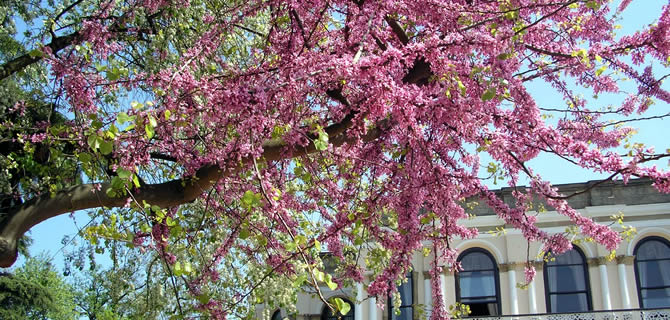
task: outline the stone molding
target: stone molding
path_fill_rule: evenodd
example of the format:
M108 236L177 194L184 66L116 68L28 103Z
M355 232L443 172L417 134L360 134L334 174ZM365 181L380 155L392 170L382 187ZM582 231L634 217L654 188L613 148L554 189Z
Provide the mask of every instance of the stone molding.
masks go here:
M628 256L622 255L616 257L616 263L618 264L633 265L635 256Z
M511 262L502 264L498 264L498 268L499 272L506 272L510 270L513 270L518 271L516 270L522 271L524 270L528 263L529 262L524 261L525 262ZM543 261L538 261L532 260L534 261L530 261L530 262L536 269L544 267L543 266Z

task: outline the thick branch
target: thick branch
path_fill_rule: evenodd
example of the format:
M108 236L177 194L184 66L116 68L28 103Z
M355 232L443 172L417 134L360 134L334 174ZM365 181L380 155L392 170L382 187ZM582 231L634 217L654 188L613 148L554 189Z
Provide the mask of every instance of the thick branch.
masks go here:
M18 238L35 225L43 221L67 212L100 207L121 207L125 205L127 197L108 197L105 191L112 186L107 182L99 184L86 184L75 186L59 191L55 195L45 194L30 200L9 212L8 217L4 219L4 225L0 226L0 267L7 267L13 264L16 258L16 245ZM166 208L190 202L194 200L204 192L210 188L219 180L224 177L237 172L253 162L253 158L249 157L242 160L242 166L226 170L214 165L209 165L202 168L192 177L174 180L157 184L147 184L133 191L133 197L140 203L144 202ZM331 138L331 143L337 147L345 143L355 142L356 138L348 136L345 131L352 126L355 113L353 111L340 122L329 126L325 130ZM262 156L267 161L279 160L285 157L282 150L288 146L284 142L270 141L264 145ZM371 130L361 138L364 142L376 139L388 122L383 120L377 127ZM295 148L291 156L296 157L316 152L315 145L311 144L302 148Z
M126 203L127 197L107 197L106 189L112 186L108 182L97 184L86 184L70 187L51 195L45 194L32 199L17 207L10 210L0 226L0 267L10 267L16 260L18 239L33 226L45 220L68 212L101 207L123 207ZM198 170L194 176L174 180L157 184L146 184L132 191L134 199L139 203L147 203L165 208L175 206L193 201L224 177L235 173L252 164L254 159L250 156L242 159L240 166L223 170L215 165L207 165ZM362 142L375 141L390 124L390 119L380 121L362 137L349 136L346 129L351 128L358 111L352 109L340 122L330 125L324 129L330 138L329 142L335 146L356 142L359 138ZM261 157L267 161L275 161L290 157L298 157L316 152L314 144L294 149L289 157L283 150L290 146L281 140L274 139L264 143ZM408 84L420 84L431 75L430 65L424 62L420 67L414 66L402 80ZM330 98L350 108L350 103L339 89L325 91ZM421 73L421 78L412 74Z
M397 21L389 16L386 16L385 19L391 28L393 32L398 38L398 39L403 45L407 45L409 42L409 38L404 30Z
M42 57L38 55L25 54L7 62L0 66L0 80L4 79L36 62L40 61ZM54 54L72 44L79 36L79 32L73 32L72 34L56 37L47 45Z

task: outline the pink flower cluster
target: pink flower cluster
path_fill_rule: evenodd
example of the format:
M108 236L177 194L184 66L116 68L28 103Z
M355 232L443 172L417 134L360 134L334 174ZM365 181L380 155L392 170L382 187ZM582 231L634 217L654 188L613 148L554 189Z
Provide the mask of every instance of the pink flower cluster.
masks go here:
M448 267L458 269L457 252L448 247L451 240L474 238L479 232L462 224L473 212L467 203L479 198L509 225L520 230L527 241L539 241L557 255L572 246L564 234L551 235L537 227L537 217L528 212L528 204L541 199L579 227L580 232L611 250L622 240L616 232L579 214L554 187L535 172L531 162L544 152L593 172L610 174L612 178L648 177L661 192L670 192L670 174L647 164L669 157L647 148L634 148L626 158L616 150L634 129L611 125L603 114L615 113L622 119L648 113L651 99L668 103L670 97L650 65L666 62L669 53L670 7L665 6L657 25L615 40L608 0L591 1L570 6L551 0L519 0L506 2L508 14L500 14L500 1L399 0L395 1L250 1L225 12L203 10L202 21L190 21L195 37L156 48L149 36L141 62L160 67L158 71L130 61L128 70L108 79L93 68L129 58L122 50L128 35L138 36L140 29L128 17L158 14L167 21L178 20L189 7L188 1L143 0L128 8L111 2L97 14L105 19L84 19L79 43L89 49L55 55L44 49L56 91L68 97L66 102L78 119L71 124L83 151L91 152L87 143L93 124L103 123L98 132L113 141L112 166L145 175L158 183L174 179L183 190L197 186L194 204L207 211L203 224L185 231L193 242L197 233L223 235L209 253L196 282L200 285L219 280L222 261L232 252L286 276L298 274L296 259L318 262L317 241L338 259L351 262L336 278L362 280L362 260L351 258L352 253L376 247L383 259L366 291L383 301L397 288L392 284L410 269L413 255L432 243L435 256L431 269L435 320L445 317L438 274ZM559 120L545 116L554 106L540 105L528 87L540 81L554 88L568 106L555 112ZM153 224L150 247L172 264L177 258L167 250L171 232L166 223ZM116 108L128 104L124 99L111 104L106 99L129 93L152 100L116 114ZM486 178L517 189L508 203L485 185ZM619 103L609 111L596 110L592 96L605 93L616 96ZM616 74L624 74L633 80L638 92L621 96ZM214 301L201 305L215 317L226 318L225 305ZM213 167L221 170L214 175L189 180ZM526 282L535 276L534 268L525 268ZM524 177L532 181L528 188L517 187ZM35 134L29 139L42 142L50 137ZM629 1L623 1L618 10L624 10Z

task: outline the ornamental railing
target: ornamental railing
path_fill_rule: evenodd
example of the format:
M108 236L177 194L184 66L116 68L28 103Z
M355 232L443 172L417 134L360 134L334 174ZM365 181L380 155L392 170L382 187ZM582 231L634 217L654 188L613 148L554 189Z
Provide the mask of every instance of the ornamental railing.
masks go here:
M463 318L469 320L543 320L670 320L670 308L662 309L632 309L614 310L594 311L575 313L562 313L540 314L508 315L501 316L471 317Z

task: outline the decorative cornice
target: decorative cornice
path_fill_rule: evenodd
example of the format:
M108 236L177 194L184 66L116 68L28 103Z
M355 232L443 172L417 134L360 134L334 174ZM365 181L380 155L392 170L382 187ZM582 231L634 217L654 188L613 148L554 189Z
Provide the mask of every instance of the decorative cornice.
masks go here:
M587 261L587 265L590 266L596 266L605 265L609 264L612 260L611 260L607 257L595 257L593 258L588 258Z
M589 267L594 266L598 266L599 264L598 258L588 258L586 262Z
M498 268L499 272L507 272L510 270L514 270L515 266L515 264L513 263L504 263L502 264L498 264Z
M616 263L619 264L632 265L634 262L634 256L626 256L622 255L616 257Z
M502 264L498 264L499 273L500 272L506 272L510 270L522 270L527 266L528 262L524 261L525 262L511 262ZM530 261L530 262L536 269L538 268L542 268L544 262L540 261Z

